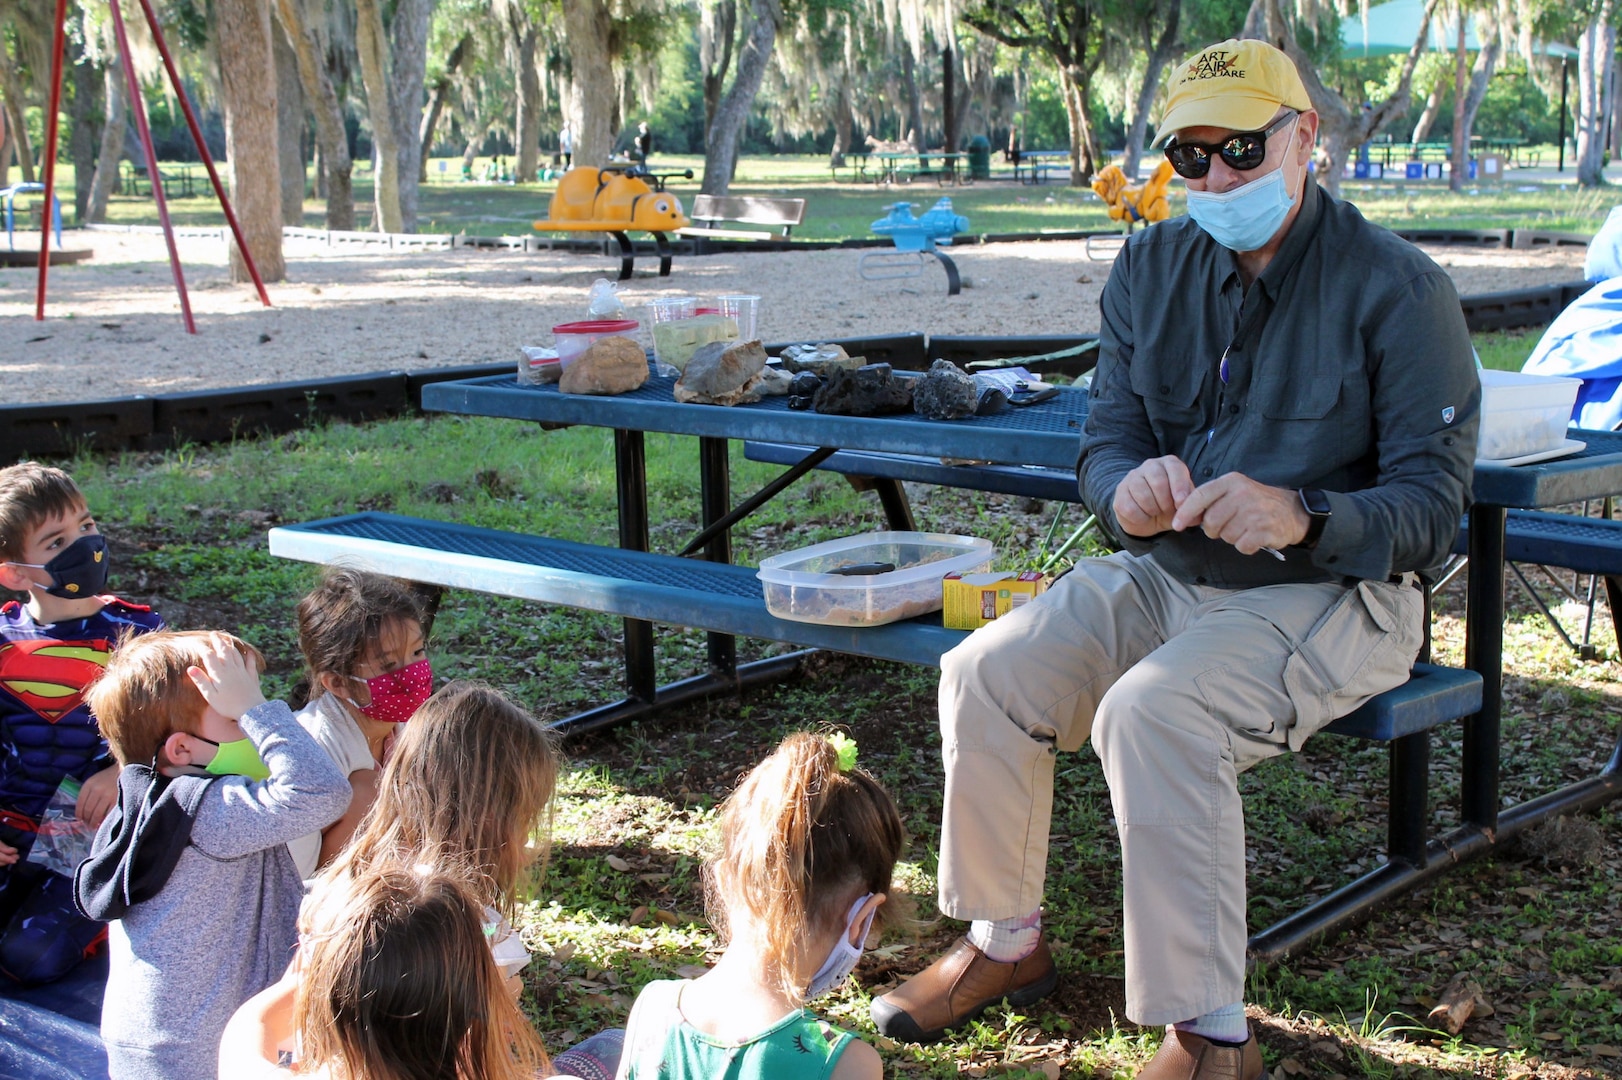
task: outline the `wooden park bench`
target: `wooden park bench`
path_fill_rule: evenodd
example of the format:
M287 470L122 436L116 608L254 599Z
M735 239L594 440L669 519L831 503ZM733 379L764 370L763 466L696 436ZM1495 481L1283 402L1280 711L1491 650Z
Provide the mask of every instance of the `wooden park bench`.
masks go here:
M696 224L678 230L681 236L692 238L699 244L708 239L747 241L789 240L792 228L804 222L806 200L802 198L775 198L755 196L717 196L700 194L695 197L691 217ZM763 225L775 227L778 232L721 227L728 222L750 225Z

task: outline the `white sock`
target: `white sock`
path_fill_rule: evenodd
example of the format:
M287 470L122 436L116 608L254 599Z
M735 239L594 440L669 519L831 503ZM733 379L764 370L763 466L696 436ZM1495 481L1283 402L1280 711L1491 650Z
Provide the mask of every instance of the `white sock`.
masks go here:
M999 920L973 920L967 938L991 960L1004 963L1016 962L1029 956L1034 952L1041 937L1041 910L1038 910L1026 916Z
M1202 1015L1190 1021L1180 1022L1173 1025L1179 1031L1197 1035L1213 1041L1234 1044L1243 1044L1249 1039L1249 1030L1242 1002L1232 1004Z

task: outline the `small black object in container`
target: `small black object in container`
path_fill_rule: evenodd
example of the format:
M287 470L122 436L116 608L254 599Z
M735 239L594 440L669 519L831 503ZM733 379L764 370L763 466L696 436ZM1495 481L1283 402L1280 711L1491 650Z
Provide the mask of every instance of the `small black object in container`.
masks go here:
M888 562L874 562L870 563L856 564L826 571L827 574L843 576L875 576L881 574L895 572L896 564Z

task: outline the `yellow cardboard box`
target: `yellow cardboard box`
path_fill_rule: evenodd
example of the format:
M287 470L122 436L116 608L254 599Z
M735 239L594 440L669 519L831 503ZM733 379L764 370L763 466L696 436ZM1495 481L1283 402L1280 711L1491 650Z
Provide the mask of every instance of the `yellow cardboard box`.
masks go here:
M1047 575L1031 572L1017 574L1012 572L963 574L954 572L943 578L943 622L947 628L970 630L978 628L1020 606L1046 591L1052 579Z

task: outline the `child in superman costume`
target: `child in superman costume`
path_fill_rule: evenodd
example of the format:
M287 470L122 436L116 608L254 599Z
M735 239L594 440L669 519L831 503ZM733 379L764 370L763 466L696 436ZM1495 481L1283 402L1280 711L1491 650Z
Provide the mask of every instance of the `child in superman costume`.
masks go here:
M0 589L28 595L27 603L9 602L0 607L0 973L21 984L34 985L60 979L105 938L105 925L82 917L74 908L71 879L28 860L43 811L66 777L82 783L75 815L94 829L117 800L117 768L82 695L101 673L115 645L123 638L163 627L162 619L149 609L103 594L108 564L105 543L77 485L61 470L26 461L0 471Z

